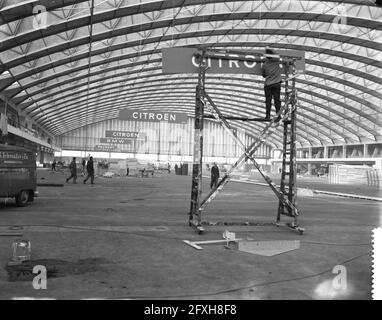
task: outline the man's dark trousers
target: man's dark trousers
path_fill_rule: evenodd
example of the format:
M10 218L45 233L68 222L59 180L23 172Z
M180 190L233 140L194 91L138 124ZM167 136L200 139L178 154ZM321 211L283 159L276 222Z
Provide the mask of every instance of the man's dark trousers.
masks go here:
M85 178L84 182L85 184L90 177L91 180L91 184L94 184L94 171L88 171L88 173L86 179Z
M269 85L264 87L265 94L266 100L266 118L270 118L271 113L272 99L273 97L275 106L276 112L277 113L278 113L281 107L281 102L280 98L281 90L281 83L274 83L276 84Z
M212 188L217 186L219 178L218 176L211 176L211 182L210 186L211 190Z

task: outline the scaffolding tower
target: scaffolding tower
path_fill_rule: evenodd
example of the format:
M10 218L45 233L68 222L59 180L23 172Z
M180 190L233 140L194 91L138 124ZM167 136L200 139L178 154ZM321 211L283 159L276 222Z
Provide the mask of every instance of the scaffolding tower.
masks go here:
M261 63L265 61L264 55L258 54L252 58L248 58L248 54L242 51L224 50L213 50L204 48L194 55L199 64L198 83L196 87L195 118L194 128L195 128L194 152L190 209L189 214L189 225L195 228L199 234L204 232L202 217L202 213L207 204L211 202L230 180L234 170L250 159L254 165L279 200L279 203L275 225L279 226L284 225L302 234L304 229L299 226L298 220L299 212L297 208L296 164L296 120L298 100L295 80L297 75L296 66L296 57L278 56L283 67L286 77L284 81L285 87L284 102L279 111L273 119L269 120L262 118L235 117L223 115L206 91L205 84L206 72L208 68L206 59L224 59L225 54L227 59L232 59L231 54L235 54L235 59ZM215 118L241 147L244 152L231 168L213 189L209 193L206 198L202 199L203 134L204 118ZM283 157L280 188L278 187L262 169L254 157L256 151L277 128L283 122ZM248 148L239 138L236 131L227 120L234 120L268 122L260 134ZM294 221L284 224L280 223L282 214L291 217ZM205 115L206 109L211 115Z

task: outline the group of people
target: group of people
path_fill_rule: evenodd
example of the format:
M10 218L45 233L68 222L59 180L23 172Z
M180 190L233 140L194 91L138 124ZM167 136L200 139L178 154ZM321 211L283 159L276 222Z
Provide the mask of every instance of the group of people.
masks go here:
M93 157L90 157L87 163L85 159L82 160L82 164L83 172L85 172L85 168L86 168L87 176L83 181L84 185L89 179L90 177L91 184L94 184L94 172L95 174L94 168L94 164ZM72 179L73 179L73 183L76 184L77 176L77 168L76 157L73 157L71 163L69 164L69 168L71 175L66 179L66 183L67 183Z

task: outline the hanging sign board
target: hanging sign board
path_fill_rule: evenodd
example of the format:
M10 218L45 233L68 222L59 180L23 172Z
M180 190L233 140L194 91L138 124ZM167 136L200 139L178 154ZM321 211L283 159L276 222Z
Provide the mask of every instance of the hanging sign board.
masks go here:
M135 121L152 122L156 122L165 121L169 123L187 123L188 118L186 113L167 112L149 111L135 110L127 109L123 109L119 111L119 119L122 120Z
M133 141L129 139L111 138L100 138L100 143L111 144L113 145L118 144L129 144Z
M146 134L142 132L121 131L116 131L108 130L105 133L105 137L108 138L130 139L145 138Z
M94 148L95 151L108 152L116 151L117 150L117 146L115 145L96 145Z
M264 54L264 50L250 50L255 55L246 54L242 57L237 54L221 54L215 53L217 58L207 58L207 64L208 66L207 73L228 74L245 74L262 75L260 62L250 61L254 59L256 54ZM164 74L197 73L199 72L199 65L194 55L198 50L194 48L166 48L162 50L162 70ZM305 73L305 52L293 50L276 50L276 53L282 56L294 57L297 58L296 63L296 67L299 73ZM222 58L218 58L219 54ZM248 57L248 61L244 59Z

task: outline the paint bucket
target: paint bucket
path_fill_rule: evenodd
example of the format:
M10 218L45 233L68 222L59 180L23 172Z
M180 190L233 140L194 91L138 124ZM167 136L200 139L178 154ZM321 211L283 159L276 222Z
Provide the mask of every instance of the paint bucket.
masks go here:
M18 239L20 240L15 240L12 244L13 253L12 260L12 261L17 262L27 261L30 260L31 256L31 244L29 240L22 240Z

